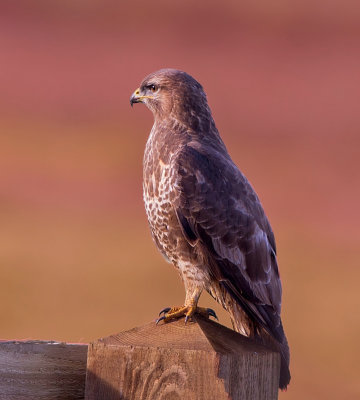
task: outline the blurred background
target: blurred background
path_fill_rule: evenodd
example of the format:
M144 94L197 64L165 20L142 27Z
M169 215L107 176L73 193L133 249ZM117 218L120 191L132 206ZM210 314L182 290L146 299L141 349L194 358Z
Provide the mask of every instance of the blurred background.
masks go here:
M264 0L252 1L149 1L123 2L107 0L2 1L0 5L0 329L1 339L49 339L72 342L86 342L147 323L165 306L183 304L184 291L175 270L162 259L151 240L142 201L142 159L145 143L152 124L152 114L142 104L130 109L129 98L146 74L164 67L180 68L193 75L204 87L218 127L233 159L252 183L261 199L276 235L283 288L283 319L291 350L292 383L280 399L358 399L360 395L359 339L360 333L359 261L360 257L359 207L360 147L360 8L357 1ZM229 324L228 318L205 293L199 303L216 308L222 323Z

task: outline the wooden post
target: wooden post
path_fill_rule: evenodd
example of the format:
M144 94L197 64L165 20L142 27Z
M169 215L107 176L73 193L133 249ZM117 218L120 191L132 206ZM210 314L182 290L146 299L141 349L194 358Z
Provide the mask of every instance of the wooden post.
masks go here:
M87 345L40 341L0 341L0 400L26 400L30 399L43 400L53 400L57 399L66 400L84 399L87 351Z
M151 400L159 399L230 400L277 400L279 378L280 360L279 354L215 322L195 316L195 322L189 322L186 326L183 319L166 324L156 325L152 323L99 340L89 345L85 395L85 400Z

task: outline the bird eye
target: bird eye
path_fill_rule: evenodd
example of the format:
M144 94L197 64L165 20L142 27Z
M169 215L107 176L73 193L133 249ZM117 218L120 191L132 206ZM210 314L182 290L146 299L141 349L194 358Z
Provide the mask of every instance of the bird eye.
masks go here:
M152 84L153 85L149 85L148 87L153 93L157 91L158 89L156 85Z

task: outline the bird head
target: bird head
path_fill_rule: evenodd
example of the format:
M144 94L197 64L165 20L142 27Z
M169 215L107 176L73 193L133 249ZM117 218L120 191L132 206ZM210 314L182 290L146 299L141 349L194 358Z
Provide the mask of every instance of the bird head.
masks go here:
M205 93L201 85L193 78L185 72L174 69L162 69L147 76L142 82L139 88L135 90L130 99L131 106L135 103L143 103L153 112L155 119L159 118L163 119L174 115L178 118L189 114L198 115L210 112L207 105L207 101Z

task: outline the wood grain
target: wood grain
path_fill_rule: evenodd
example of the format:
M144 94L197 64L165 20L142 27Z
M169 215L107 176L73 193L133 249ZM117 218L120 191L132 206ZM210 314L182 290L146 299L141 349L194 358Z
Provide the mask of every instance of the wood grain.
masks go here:
M27 400L31 399L42 400L48 400L59 399L63 400L84 399L87 352L87 344L70 344L54 342L38 341L0 341L0 400Z
M213 399L272 400L277 399L279 378L280 358L278 354L227 328L211 321L196 317L196 322L185 325L183 320L157 326L152 323L99 340L89 345L85 400L113 400L188 399L205 400Z

